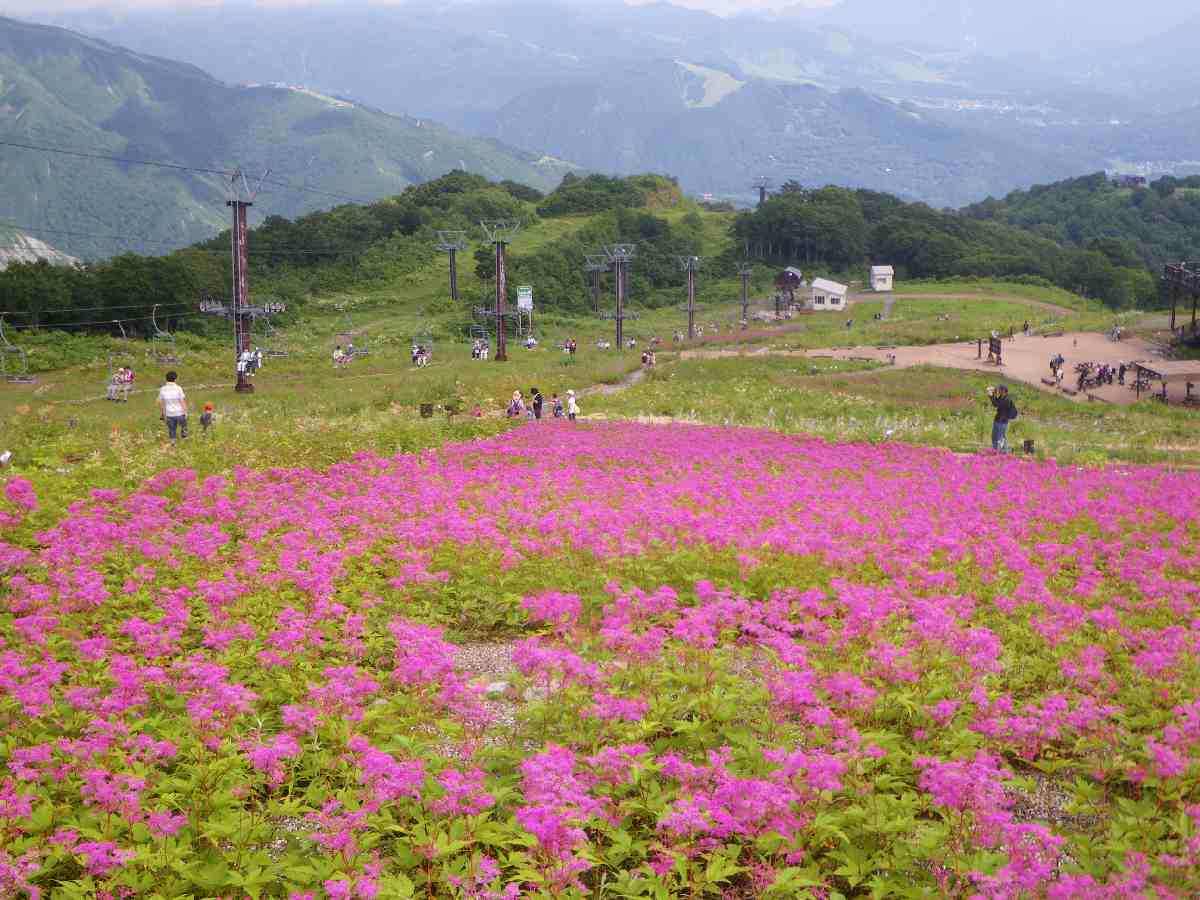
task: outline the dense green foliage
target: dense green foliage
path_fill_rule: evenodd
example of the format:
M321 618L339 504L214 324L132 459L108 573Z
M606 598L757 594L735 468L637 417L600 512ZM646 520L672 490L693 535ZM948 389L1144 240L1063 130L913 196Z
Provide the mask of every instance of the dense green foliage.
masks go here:
M52 266L45 262L13 264L0 272L0 306L12 331L57 328L117 334L123 329L129 336L153 334L152 316L164 330L201 327L196 319L195 301L203 293L220 293L226 280L227 259L199 250L190 250L166 257L149 257L127 254L87 267Z
M965 209L967 216L1014 225L1067 245L1101 253L1116 267L1130 267L1142 264L1159 271L1165 262L1200 258L1200 175L1181 179L1167 175L1145 187L1128 187L1115 184L1102 172L1008 194L1003 200L989 199Z
M631 208L647 205L654 199L665 197L670 201L677 202L680 197L677 181L657 176L647 175L622 178L593 175L581 177L568 173L559 185L538 208L539 214L545 216L591 213L622 208Z
M1157 297L1158 285L1136 254L1123 253L1109 241L1086 247L1066 247L1036 229L1021 228L975 215L935 210L923 204L908 204L892 196L871 191L827 187L817 190L792 189L780 193L754 212L741 215L733 228L737 243L758 256L782 264L796 261L837 271L856 271L868 261L894 265L900 278L935 278L971 276L1001 278L1033 276L1099 300L1114 308L1151 305Z

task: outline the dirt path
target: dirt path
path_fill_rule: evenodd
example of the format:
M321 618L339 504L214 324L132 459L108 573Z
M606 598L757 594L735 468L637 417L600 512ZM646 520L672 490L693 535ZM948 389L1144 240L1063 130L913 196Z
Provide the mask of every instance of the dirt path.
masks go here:
M775 351L763 348L749 352L726 350L691 350L680 353L681 359L713 359L737 356L753 357L758 356L817 357L893 362L896 368L930 365L986 372L1003 379L1020 381L1048 392L1071 396L1043 383L1041 379L1049 377L1049 359L1059 352L1065 358L1068 377L1064 379L1064 387L1074 388L1072 376L1075 363L1088 362L1117 366L1134 362L1162 359L1161 351L1139 337L1113 343L1103 334L1082 332L1053 337L1019 336L1003 341L1003 366L998 368L977 357L978 345L974 342L888 348L865 346L797 351ZM1072 398L1084 403L1090 399L1130 405L1137 399L1134 391L1127 387L1114 385L1093 389Z
M581 389L578 393L580 397L609 395L622 391L643 381L646 376L646 368L639 368L630 372L619 381L612 384L597 384Z

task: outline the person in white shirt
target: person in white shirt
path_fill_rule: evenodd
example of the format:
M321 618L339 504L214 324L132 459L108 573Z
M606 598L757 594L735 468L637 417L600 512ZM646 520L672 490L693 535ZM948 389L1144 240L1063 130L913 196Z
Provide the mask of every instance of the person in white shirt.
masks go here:
M574 390L568 390L567 395L567 418L572 422L576 421L579 410Z
M187 402L185 392L176 382L178 374L174 371L168 371L165 377L165 383L160 389L157 400L160 411L160 416L166 423L168 436L173 446L176 441L177 430L180 437L186 439L187 435Z

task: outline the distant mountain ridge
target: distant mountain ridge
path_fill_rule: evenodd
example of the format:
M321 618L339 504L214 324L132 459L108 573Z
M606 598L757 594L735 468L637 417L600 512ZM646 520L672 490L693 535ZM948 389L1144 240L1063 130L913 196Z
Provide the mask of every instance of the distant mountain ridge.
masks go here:
M348 198L374 200L456 168L549 189L570 166L485 139L464 137L428 120L394 115L312 91L282 85L230 86L192 65L133 51L62 29L0 18L0 141L82 151L75 156L5 146L0 151L5 190L0 196L0 217L26 227L36 237L41 227L69 254L91 256L187 245L225 227L227 179L220 175L94 159L88 155L177 163L198 169L262 172L269 166L276 185L269 185L252 213L294 215Z
M1196 153L1185 129L1162 119L1192 100L1183 89L1136 93L1165 74L1138 41L1159 27L1150 10L1119 31L1130 44L1086 59L1060 39L1063 33L1117 36L1109 16L1098 23L1065 20L1058 4L1021 0L1002 5L978 0L925 0L902 6L882 0L847 0L833 7L724 18L663 3L634 6L537 0L469 0L447 6L414 0L398 7L360 3L280 9L257 6L60 14L77 26L145 51L199 63L227 81L287 82L392 112L434 117L466 131L556 155L614 175L651 171L676 173L687 190L751 202L750 180L757 175L878 188L937 205L961 205L1028 185L1104 168L1186 172ZM999 34L1020 35L1023 22L1060 22L1072 25L1044 30L1054 52L1003 57L994 52ZM1134 94L1117 89L1122 75L1136 76ZM1180 49L1179 73L1200 65Z

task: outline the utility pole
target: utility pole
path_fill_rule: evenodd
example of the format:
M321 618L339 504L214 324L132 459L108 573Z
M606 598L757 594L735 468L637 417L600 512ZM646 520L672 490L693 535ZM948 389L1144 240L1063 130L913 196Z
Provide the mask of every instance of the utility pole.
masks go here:
M591 275L591 287L594 312L600 313L601 275L609 269L609 263L606 256L602 254L590 254L585 256L585 271Z
M759 193L758 207L762 207L766 202L769 189L771 185L771 178L764 176L760 176L754 179L753 186Z
M741 320L743 329L748 326L749 284L750 279L753 273L753 265L748 261L744 261L738 265L738 274L741 280L741 303L742 311Z
M616 349L621 350L624 346L623 320L636 317L625 312L625 304L628 292L628 267L636 253L636 244L614 244L605 248L606 257L611 262L614 273L615 310L612 315L602 314L604 318L613 318L615 322Z
M696 273L700 266L701 258L696 256L679 256L677 260L682 269L687 273L687 305L688 327L688 340L695 340L695 325L694 321L695 311Z
M495 305L494 314L496 322L497 345L494 359L498 362L507 361L505 327L507 282L506 273L506 247L520 227L520 222L498 221L481 221L480 225L486 238L494 247L495 261Z
M467 248L466 232L460 231L438 231L438 250L449 254L449 276L450 298L455 301L459 300L459 295L457 283L457 270L456 261L457 253Z

